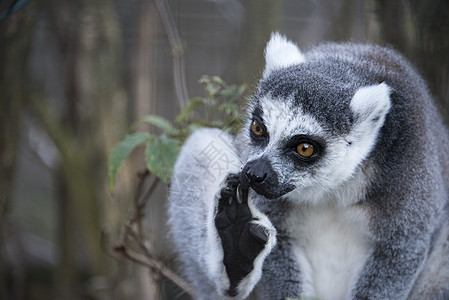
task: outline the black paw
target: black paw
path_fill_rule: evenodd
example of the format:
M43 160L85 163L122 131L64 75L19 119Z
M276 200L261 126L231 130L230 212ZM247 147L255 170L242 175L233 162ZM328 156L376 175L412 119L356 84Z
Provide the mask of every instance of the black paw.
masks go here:
M253 270L253 263L256 258L264 248L268 240L268 234L267 230L260 226L252 223L254 219L248 206L248 188L241 187L239 174L232 174L227 177L225 186L220 192L220 196L217 213L215 217L215 225L222 242L224 254L224 263L227 274L230 280L230 288L228 292L229 296L235 296L237 292L236 290L238 283Z

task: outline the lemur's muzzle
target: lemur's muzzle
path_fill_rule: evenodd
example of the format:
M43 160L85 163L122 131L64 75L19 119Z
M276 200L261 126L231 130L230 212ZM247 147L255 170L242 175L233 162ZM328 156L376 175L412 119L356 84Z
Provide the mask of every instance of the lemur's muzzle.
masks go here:
M269 161L266 158L262 157L261 158L248 162L243 169L241 176L241 181L243 186L248 186L252 188L256 193L261 195L267 198L272 199L281 196L280 194L278 176L276 172L273 169Z

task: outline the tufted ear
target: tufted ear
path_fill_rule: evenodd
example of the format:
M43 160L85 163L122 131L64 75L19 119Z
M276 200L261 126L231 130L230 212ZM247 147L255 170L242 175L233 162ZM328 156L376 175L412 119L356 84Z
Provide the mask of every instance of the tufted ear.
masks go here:
M391 91L390 87L385 82L381 84L363 87L358 89L355 93L350 103L350 108L354 115L354 123L353 127L345 139L347 146L352 150L347 152L345 166L349 170L349 166L358 164L369 155L375 145L377 137L388 113L391 107L390 95Z
M271 34L271 38L267 45L265 49L265 54L266 64L265 69L263 73L263 78L266 78L273 70L286 67L304 62L305 60L304 56L299 49L294 43L290 41L284 36L276 32Z
M390 94L391 90L389 86L385 83L380 84L371 86L363 87L357 90L352 99L350 105L351 110L352 110L356 117L356 122L359 123L369 122L372 123L383 124L384 119L386 115L390 109L391 105L390 100Z

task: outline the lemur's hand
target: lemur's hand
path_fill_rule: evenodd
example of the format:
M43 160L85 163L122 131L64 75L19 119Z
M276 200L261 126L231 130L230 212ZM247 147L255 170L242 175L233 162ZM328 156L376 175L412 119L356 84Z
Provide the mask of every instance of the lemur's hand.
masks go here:
M234 296L238 293L237 286L254 268L254 261L265 247L269 239L269 229L264 226L257 217L253 216L248 203L248 188L240 185L240 174L230 174L225 180L225 184L220 192L220 196L218 200L218 209L215 218L215 225L222 242L224 257L223 262L230 281L230 286L227 292L229 296Z

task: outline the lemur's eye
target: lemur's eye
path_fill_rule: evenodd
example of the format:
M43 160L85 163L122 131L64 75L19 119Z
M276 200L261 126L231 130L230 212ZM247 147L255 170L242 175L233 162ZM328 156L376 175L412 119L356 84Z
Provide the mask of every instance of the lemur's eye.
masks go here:
M309 143L303 142L297 146L297 151L299 155L305 158L308 158L312 156L315 152L315 147Z
M264 132L262 125L256 120L255 119L252 123L252 124L251 128L253 133L258 136L261 136Z

